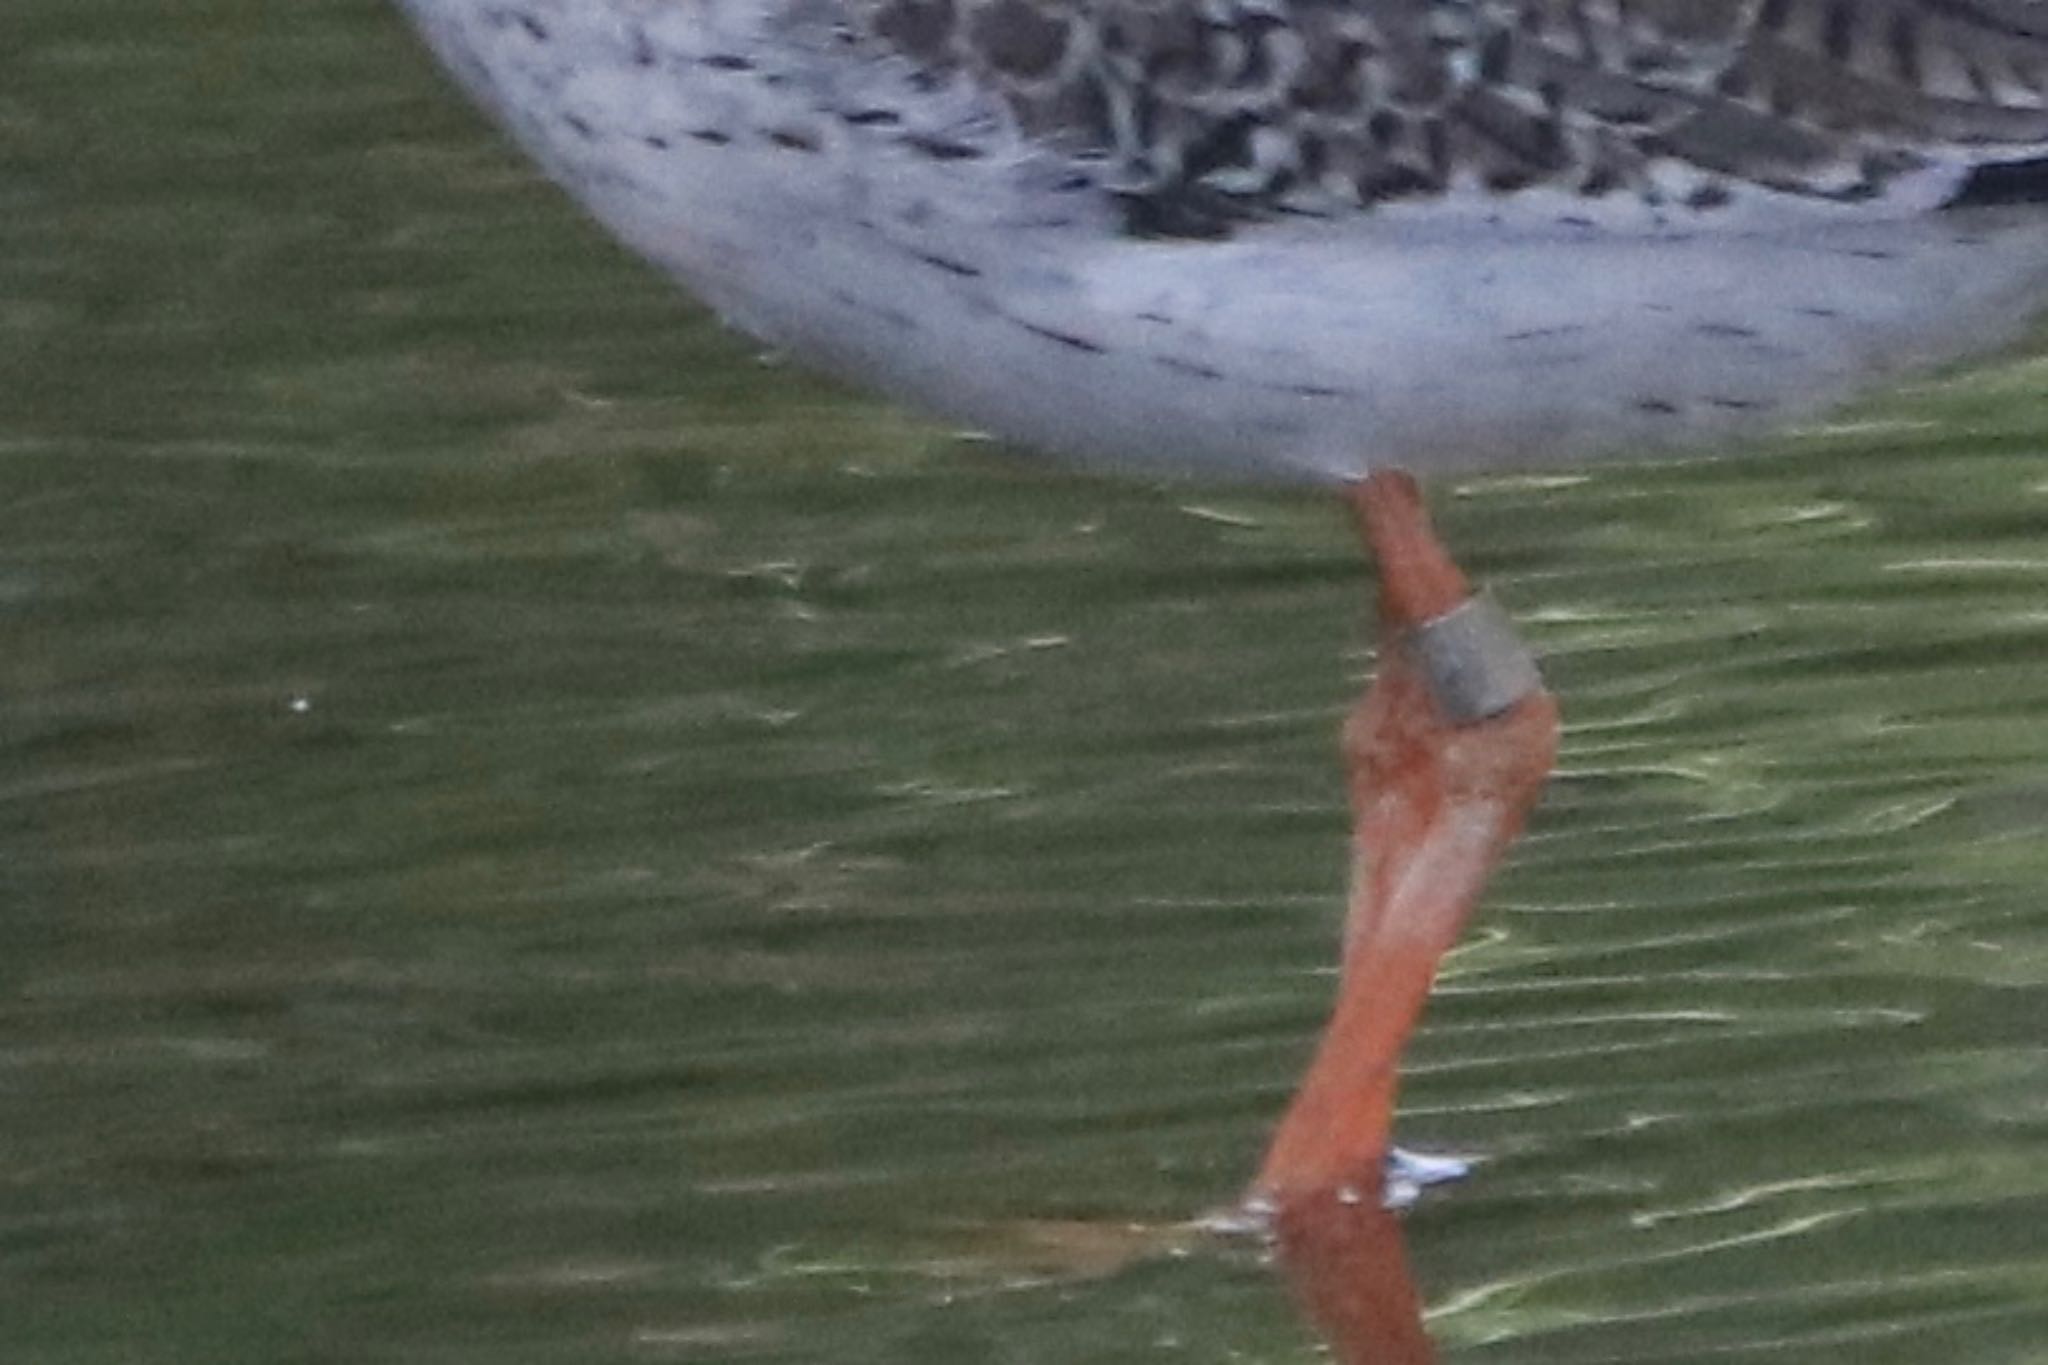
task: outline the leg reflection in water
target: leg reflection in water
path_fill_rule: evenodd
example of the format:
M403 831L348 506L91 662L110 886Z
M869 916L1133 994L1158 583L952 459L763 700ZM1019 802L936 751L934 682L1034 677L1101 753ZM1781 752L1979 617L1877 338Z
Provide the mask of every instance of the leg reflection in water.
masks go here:
M1342 1365L1426 1365L1436 1359L1422 1324L1421 1304L1408 1268L1398 1215L1374 1200L1360 1200L1329 1193L1291 1199L1275 1209L1272 1228L1282 1267L1303 1309Z

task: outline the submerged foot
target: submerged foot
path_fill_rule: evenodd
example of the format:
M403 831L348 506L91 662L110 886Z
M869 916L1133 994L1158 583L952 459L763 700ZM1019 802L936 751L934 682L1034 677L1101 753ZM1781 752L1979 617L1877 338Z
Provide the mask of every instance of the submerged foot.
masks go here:
M1472 1172L1473 1161L1453 1156L1415 1152L1398 1147L1391 1147L1384 1162L1382 1204L1388 1209L1403 1210L1412 1206L1427 1188L1464 1179Z
M1383 1159L1379 1206L1398 1213L1412 1208L1428 1188L1461 1180L1472 1174L1474 1159L1418 1152L1392 1146ZM1265 1237L1271 1235L1280 1204L1270 1196L1254 1192L1233 1208L1220 1210L1197 1220L1196 1226L1211 1234L1229 1237ZM1358 1185L1340 1185L1328 1194L1340 1204L1362 1204L1370 1198L1372 1192Z

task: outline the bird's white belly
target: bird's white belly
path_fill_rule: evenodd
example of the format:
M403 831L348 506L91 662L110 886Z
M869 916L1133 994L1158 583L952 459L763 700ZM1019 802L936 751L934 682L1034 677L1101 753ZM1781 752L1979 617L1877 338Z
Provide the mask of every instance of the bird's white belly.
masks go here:
M408 0L440 50L562 183L614 231L746 330L829 369L1018 442L1125 467L1262 477L1338 478L1387 462L1423 469L1504 466L1674 450L1788 422L1899 369L1998 344L2022 325L2048 292L2048 221L2011 211L1803 221L1735 231L1613 230L1525 213L1510 224L1455 210L1248 225L1226 241L1143 240L1123 234L1099 196L1053 193L1022 160L944 160L908 154L822 113L806 81L718 64L726 49L744 50L760 9L741 0L661 7L621 0L594 7L533 0L519 10L545 37L480 0Z

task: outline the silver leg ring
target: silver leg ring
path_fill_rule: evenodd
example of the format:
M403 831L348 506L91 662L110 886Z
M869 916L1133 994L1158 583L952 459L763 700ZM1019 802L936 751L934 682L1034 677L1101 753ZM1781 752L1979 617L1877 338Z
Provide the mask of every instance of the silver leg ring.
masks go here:
M1504 712L1543 686L1534 657L1505 613L1490 597L1480 593L1410 631L1404 642L1422 668L1436 702L1454 724L1473 724Z

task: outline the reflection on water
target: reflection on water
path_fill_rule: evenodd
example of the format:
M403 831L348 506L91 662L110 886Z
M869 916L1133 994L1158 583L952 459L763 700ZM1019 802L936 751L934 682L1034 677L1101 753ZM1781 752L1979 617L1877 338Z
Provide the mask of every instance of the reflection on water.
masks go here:
M1346 1198L1336 1191L1323 1191L1295 1199L1277 1211L1274 1225L1280 1263L1308 1315L1328 1341L1335 1359L1346 1365L1428 1365L1436 1359L1422 1322L1421 1302L1410 1274L1398 1216L1370 1200Z
M1326 1012L1345 868L1335 726L1361 675L1367 587L1342 518L1316 501L1089 481L971 444L755 359L583 228L442 86L393 15L373 0L13 0L0 53L0 1306L7 1362L276 1361L1306 1362L1314 1342L1257 1256L1148 1235L1240 1190ZM1441 1356L1491 1362L1799 1360L1804 1365L2034 1365L2048 1336L2048 905L2048 428L2040 360L2019 356L1921 387L1757 458L1440 487L1444 533L1526 624L1567 707L1563 772L1441 982L1404 1081L1403 1137L1490 1158L1403 1225Z

